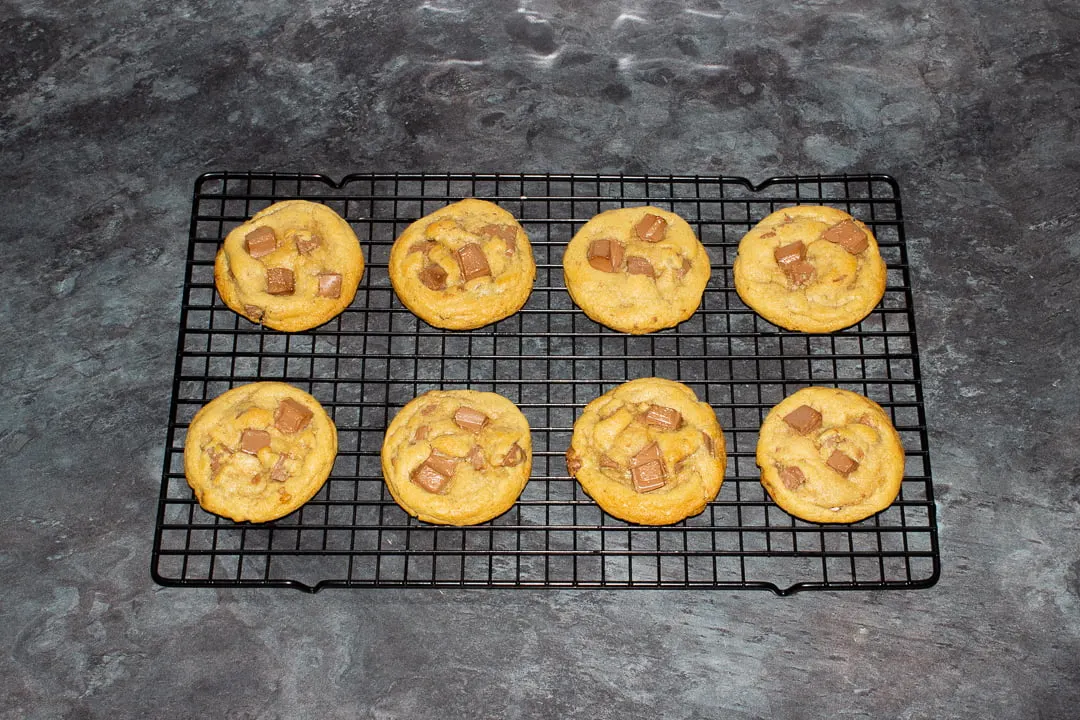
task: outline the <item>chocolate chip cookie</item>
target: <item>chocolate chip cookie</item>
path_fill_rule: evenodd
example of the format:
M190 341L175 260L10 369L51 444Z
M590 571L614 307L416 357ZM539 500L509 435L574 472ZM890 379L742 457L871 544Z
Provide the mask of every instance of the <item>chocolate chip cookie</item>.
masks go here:
M570 447L566 453L567 468L586 492L610 515L629 522L648 525L671 524L700 513L719 492L724 478L726 456L723 432L711 407L700 401L689 387L674 381L658 378L641 378L624 383L589 403L575 423Z
M526 234L512 214L492 202L470 198L446 206L410 224L395 241L389 258L389 275L397 296L410 311L429 324L440 328L458 330L474 329L508 317L522 308L531 293L536 271L531 245Z
M593 320L614 330L632 334L644 334L674 326L690 317L698 308L711 274L711 266L708 254L687 222L674 213L650 206L642 206L605 211L590 219L574 236L564 252L563 265L567 289L575 303Z
M228 307L252 321L280 331L295 332L317 327L339 314L352 302L364 269L364 258L357 238L350 225L330 208L319 203L301 200L290 200L276 203L259 212L227 235L216 257L215 282L219 294Z
M775 502L788 513L810 522L833 523L858 522L886 508L897 498L904 472L905 456L901 441L888 415L878 404L863 396L847 390L809 386L796 392L772 408L761 427L756 452L756 461L761 471L761 482Z
M337 432L334 423L316 399L298 388L279 382L257 382L234 388L213 399L199 410L188 428L184 451L185 476L199 503L206 511L237 521L265 522L285 516L302 506L320 490L330 473L337 453Z
M882 299L886 285L886 266L880 255L875 237L867 226L841 210L822 206L796 206L775 211L759 222L741 239L734 265L735 289L746 304L771 323L787 329L812 333L827 333L848 327L864 319Z
M466 390L428 391L406 404L388 425L381 453L384 480L395 501L410 514L425 522L458 526L482 523L497 517L513 506L529 479L532 465L532 447L530 429L526 418L511 401L495 393Z

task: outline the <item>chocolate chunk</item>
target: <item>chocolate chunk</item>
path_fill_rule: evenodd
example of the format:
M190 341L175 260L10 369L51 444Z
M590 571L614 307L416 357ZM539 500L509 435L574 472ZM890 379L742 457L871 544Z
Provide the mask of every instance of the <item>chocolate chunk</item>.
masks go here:
M318 276L319 283L317 295L321 297L334 298L339 298L341 293L342 277L339 273L320 273Z
M289 397L280 402L275 412L274 421L276 427L284 433L295 433L307 427L313 416L313 411Z
M801 241L796 241L789 244L778 247L774 249L774 256L775 260L780 267L786 271L791 264L798 261L805 261L807 256L807 252L805 244Z
M805 435L817 429L822 424L822 415L816 410L807 405L801 405L783 418L786 423L801 435Z
M491 237L491 236L498 237L509 243L516 240L516 231L514 227L504 224L488 224L480 229L479 234Z
M473 445L470 450L466 458L475 470L482 470L484 466L485 462L483 451L479 445Z
M795 466L788 466L781 469L779 475L781 481L787 489L794 490L806 482L806 478L801 469Z
M514 255L517 249L517 234L516 229L512 226L504 224L488 224L480 229L479 234L489 237L497 237L503 240L506 246L504 253L508 257Z
M245 239L245 249L252 258L260 258L274 252L277 248L278 242L273 229L267 226L263 226L257 228L246 234Z
M254 321L258 322L262 320L265 312L263 308L253 305L245 305L244 309L245 311L245 315Z
M571 446L565 453L567 469L571 476L576 476L577 472L581 469L583 462Z
M847 475L855 471L860 466L857 461L838 450L834 450L826 462L832 468L841 474Z
M658 443L654 442L638 452L631 460L631 474L635 489L639 493L648 492L660 488L666 484L666 472Z
M653 278L657 277L653 266L646 258L638 256L628 256L626 259L626 265L628 274L635 275L644 275Z
M297 250L301 254L308 255L320 246L321 242L319 236L306 230L298 231L294 234L294 240Z
M620 464L613 459L605 453L601 455L599 461L600 467L604 468L615 469L621 469Z
M240 446L240 450L246 453L254 455L260 450L270 445L271 437L269 433L265 430L248 428L242 431Z
M422 488L432 493L440 493L446 486L456 470L456 460L452 457L443 454L433 450L429 455L410 475L410 480Z
M425 425L420 425L414 432L411 442L416 442L426 440L428 436L429 430L429 426Z
M430 289L436 291L440 291L446 288L447 273L439 264L429 263L420 271L419 276L421 283Z
M604 238L592 241L587 252L588 261L593 268L603 272L614 273L621 267L624 255L624 249L622 244L615 240Z
M287 268L269 268L267 271L267 292L272 295L292 295L295 289L295 284L293 271Z
M432 240L415 241L408 249L407 254L415 252L419 252L426 254L436 247L437 243Z
M712 457L716 457L714 442L712 436L702 430L701 434L703 439L703 443L706 449L708 454Z
M635 232L640 239L653 243L662 241L666 233L667 221L656 215L648 213L635 225Z
M645 424L661 428L667 430L675 430L680 427L682 420L681 414L675 409L663 406L655 405L651 405L645 412L642 419Z
M692 268L692 263L689 259L684 257L682 261L682 264L678 272L679 279L682 280L689 273Z
M465 406L461 406L454 412L453 421L461 428L473 433L479 433L484 428L488 421L488 417L483 413L477 410Z
M807 261L797 260L785 267L785 272L789 280L793 285L798 286L802 285L808 282L813 275L815 269L813 265Z
M270 477L272 481L279 482L285 482L288 478L289 475L285 465L285 455L280 455L271 470Z
M824 240L838 244L851 254L858 254L867 248L869 243L866 234L854 220L845 220L828 229L821 235Z
M525 460L525 454L523 450L516 441L514 442L506 454L501 463L502 467L509 467L516 466Z
M468 243L457 250L456 254L463 278L466 282L473 279L485 276L491 276L490 267L481 247L475 243Z

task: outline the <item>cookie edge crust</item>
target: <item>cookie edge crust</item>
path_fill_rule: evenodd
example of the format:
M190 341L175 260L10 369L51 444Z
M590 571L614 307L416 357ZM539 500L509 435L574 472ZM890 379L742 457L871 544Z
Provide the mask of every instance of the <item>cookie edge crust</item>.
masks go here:
M880 268L880 281L873 288L874 301L859 306L859 312L851 312L842 319L831 322L819 321L810 316L796 315L775 311L771 308L761 308L756 299L756 294L747 290L745 274L746 259L737 251L732 270L736 292L742 301L753 311L769 322L787 330L812 334L830 333L849 328L865 320L883 298L887 285L887 266L880 253L880 248L875 234L864 222L844 211L827 206L811 205L799 205L779 209L762 218L740 240L740 244L751 235L757 235L767 231L770 226L778 224L772 220L785 214L817 219L820 214L829 214L836 223L851 219L868 235L868 250L873 248L873 255Z
M482 198L465 198L437 209L411 222L394 240L388 260L388 274L395 296L414 315L433 327L449 330L474 330L504 320L520 311L531 296L535 285L536 261L528 234L516 216L496 203ZM496 209L504 222L512 222L525 240L517 249L520 254L527 250L528 263L525 274L528 277L513 286L519 290L520 298L513 295L502 295L498 299L511 299L509 310L474 314L457 314L448 317L435 313L428 304L418 301L402 287L403 279L391 269L399 263L397 259L405 245L432 223L457 209L463 214L489 211ZM474 300L471 305L484 308L484 304ZM476 210L470 209L469 205L477 205ZM488 302L489 309L497 305Z
M350 224L333 209L321 203L299 199L291 199L276 202L254 214L246 221L229 232L223 240L215 256L214 272L215 286L219 296L229 309L253 323L265 326L281 332L299 332L319 327L344 312L353 302L366 269L366 261L358 237ZM253 317L245 312L245 304L241 302L237 282L231 272L225 246L231 235L241 232L253 224L293 206L312 206L314 214L324 215L326 219L318 221L323 224L337 224L342 231L347 231L357 248L356 283L343 284L339 300L322 313L308 312L280 320Z
M515 403L504 396L494 392L463 389L459 390L431 390L415 397L402 407L387 426L380 452L380 461L384 483L397 505L409 515L423 522L438 525L461 527L477 525L493 520L507 512L515 505L531 478L533 459L531 428L527 419ZM398 476L394 472L391 458L401 446L400 442L391 443L421 408L425 398L430 399L433 392L441 396L461 397L462 393L494 396L509 404L519 415L526 429L525 438L527 447L522 447L526 458L522 463L516 486L508 485L509 491L500 495L496 501L472 513L466 512L446 514L433 513L426 509L413 506L404 501L398 490ZM411 482L407 476L399 482Z
M822 390L831 393L841 393L858 398L859 403L882 415L887 422L883 424L889 443L888 451L893 457L896 467L893 478L885 478L868 501L855 505L842 507L838 512L815 504L803 501L785 488L779 478L779 474L772 465L771 456L761 439L760 434L755 454L755 460L760 472L761 483L775 504L790 515L803 521L829 525L855 523L869 518L889 508L899 496L905 471L905 452L899 435L886 412L878 403L863 395L842 389L817 386L809 386L789 395L771 408L761 426L775 417L781 423L778 408L793 398L800 401L810 395ZM797 407L799 403L793 402L787 407ZM814 393L804 393L808 389Z
M325 485L333 469L338 450L337 428L333 420L320 402L309 393L287 383L275 381L259 381L231 388L204 404L196 413L189 424L183 453L185 478L201 508L207 512L239 523L244 522L259 524L281 519L298 510L315 496ZM286 512L257 514L247 517L230 509L228 503L222 504L210 498L204 501L204 489L210 482L203 477L196 464L196 455L187 452L192 440L202 434L200 416L207 418L203 411L221 398L237 397L249 392L270 392L278 388L285 388L284 392L293 399L302 400L309 409L319 408L312 418L325 426L331 447L325 461L321 463L315 477L319 479L304 486L304 492L293 497L303 499L288 503ZM192 481L193 474L198 480L198 488ZM326 452L321 446L314 450Z
M581 419L605 401L614 399L616 395L634 391L637 385L660 385L669 391L683 394L688 402L707 408L714 427L710 429L714 448L715 492L712 484L704 485L708 498L692 492L693 488L685 484L681 495L689 495L683 501L674 503L662 502L661 498L670 497L675 493L658 495L654 493L640 494L622 484L608 478L597 468L583 466L573 477L589 497L607 514L625 522L646 526L672 525L700 514L719 494L725 480L727 459L725 436L714 409L707 403L699 399L690 387L680 382L658 377L645 377L624 382L589 402L575 422L569 447L581 455L574 443Z

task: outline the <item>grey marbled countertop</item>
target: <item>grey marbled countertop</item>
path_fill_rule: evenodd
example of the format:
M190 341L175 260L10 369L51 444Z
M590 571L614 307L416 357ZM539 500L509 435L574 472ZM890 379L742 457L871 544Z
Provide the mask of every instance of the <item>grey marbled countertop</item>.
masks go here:
M1073 2L912 1L680 2L535 0L390 2L172 2L11 0L0 5L0 107L2 284L0 443L0 718L217 717L221 718L844 717L1075 717L1080 701L1080 365L1076 360L1080 206L1080 8ZM161 588L148 573L170 394L192 183L201 172L214 169L349 172L446 171L668 173L767 177L802 173L885 172L902 186L939 521L943 575L935 587L917 591L804 593L787 599L754 592L338 590L309 595L291 591Z

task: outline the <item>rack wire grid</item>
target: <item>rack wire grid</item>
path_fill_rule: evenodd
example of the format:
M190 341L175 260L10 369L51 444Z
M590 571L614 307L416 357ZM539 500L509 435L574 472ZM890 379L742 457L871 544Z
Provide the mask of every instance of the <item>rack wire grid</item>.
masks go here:
M286 586L310 592L333 587L754 588L784 595L807 589L912 589L934 585L940 570L935 509L899 186L882 174L774 178L757 185L738 177L513 174L356 174L337 182L318 174L211 172L195 182L173 388L152 561L154 581L169 586ZM723 489L701 514L669 527L634 526L605 515L568 474L564 457L575 419L588 402L626 380L655 375L684 382L715 409L726 436L728 461ZM260 380L286 381L313 394L333 417L339 433L339 453L326 486L305 506L281 520L263 524L237 523L203 512L185 481L182 456L186 430L197 409L229 388ZM459 388L494 391L516 402L531 423L534 448L533 474L514 508L491 522L471 527L434 526L414 520L396 505L383 484L379 454L387 423L405 403L427 390ZM802 522L775 506L760 483L754 456L759 426L772 405L808 384L847 388L872 398L890 414L907 451L902 489L892 507L860 523L836 525ZM739 241L756 222L775 209L798 204L824 204L847 211L873 228L889 272L883 301L858 326L829 335L780 330L747 308L734 290L732 267ZM339 316L313 331L285 334L253 324L229 310L215 293L213 257L228 231L273 202L292 198L324 202L348 221L358 235L368 265L353 304ZM395 296L386 271L391 244L409 222L466 196L486 198L515 214L528 234L537 260L535 288L523 310L493 325L467 332L438 330L415 318ZM677 327L643 336L624 335L596 324L575 307L565 288L561 263L564 246L586 221L603 210L643 204L669 209L688 220L710 255L713 271L698 312Z

